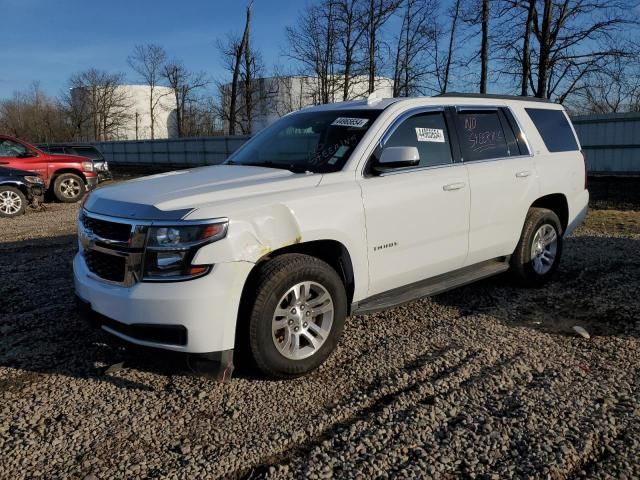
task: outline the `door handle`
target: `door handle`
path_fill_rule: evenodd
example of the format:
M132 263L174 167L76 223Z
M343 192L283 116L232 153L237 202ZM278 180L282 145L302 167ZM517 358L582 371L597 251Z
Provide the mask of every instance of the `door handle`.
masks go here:
M527 170L523 171L520 171L515 174L516 178L525 178L531 175L531 172Z
M443 186L443 190L446 191L453 191L458 190L464 188L466 184L463 182L458 182L449 184Z

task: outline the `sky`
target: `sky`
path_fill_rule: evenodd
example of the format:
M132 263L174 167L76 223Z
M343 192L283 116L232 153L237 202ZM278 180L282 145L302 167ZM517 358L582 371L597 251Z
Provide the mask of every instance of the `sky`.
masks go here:
M128 65L126 60L136 44L156 43L164 47L169 58L181 59L189 70L208 72L213 78L223 78L220 57L216 45L216 38L224 39L229 32L240 34L244 25L246 1L198 0L0 0L0 15L2 19L0 30L0 99L10 97L14 91L26 89L36 80L48 94L57 95L66 89L71 74L93 67L111 72L123 72L130 83L141 83ZM252 31L253 40L259 48L268 67L278 63L285 43L285 27L294 24L299 9L304 5L304 0L254 0Z

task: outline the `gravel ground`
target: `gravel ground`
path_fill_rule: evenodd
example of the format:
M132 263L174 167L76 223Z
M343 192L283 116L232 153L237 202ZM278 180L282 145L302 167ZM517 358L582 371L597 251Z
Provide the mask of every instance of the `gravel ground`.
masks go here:
M587 224L565 243L565 255L555 282L539 291L513 288L507 275L381 313L349 319L339 349L319 371L295 381L268 381L240 371L228 385L189 375L175 356L127 348L83 324L74 312L71 261L75 247L74 222L77 206L56 204L18 219L0 222L0 478L331 478L507 478L637 478L640 474L640 322L640 211L591 211ZM585 340L571 330L576 325L584 327L592 336Z

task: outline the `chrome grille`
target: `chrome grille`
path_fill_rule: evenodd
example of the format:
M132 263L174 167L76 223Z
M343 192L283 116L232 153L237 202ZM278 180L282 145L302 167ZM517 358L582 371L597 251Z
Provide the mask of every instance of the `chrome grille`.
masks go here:
M81 249L88 269L96 277L104 281L130 287L141 279L144 241L146 234L146 226L135 225L124 220L120 222L115 219L105 219L100 216L82 211L78 223Z
M128 242L131 234L131 225L129 224L119 223L93 218L86 215L82 215L82 224L87 230L102 238L114 241Z
M90 271L99 277L112 282L122 283L125 281L126 267L126 258L112 255L96 250L85 250L84 255L85 261Z

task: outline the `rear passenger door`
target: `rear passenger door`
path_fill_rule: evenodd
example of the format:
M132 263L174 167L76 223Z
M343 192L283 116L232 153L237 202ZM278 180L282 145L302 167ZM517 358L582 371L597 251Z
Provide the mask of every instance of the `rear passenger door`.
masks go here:
M455 161L449 128L444 112L440 111L410 111L400 117L383 135L380 146L370 161L375 162L383 148L395 146L417 147L420 157L420 164L415 167L393 170L380 174L370 173L361 178L360 183L365 212L370 278L369 295L373 295L454 270L462 267L467 253L469 209L469 189L465 166Z
M525 138L510 110L504 107L457 107L455 112L458 134L463 162L467 169L471 192L469 238L469 250L465 265L472 265L483 261L513 253L520 236L524 220L529 207L537 199L538 187L534 163Z

